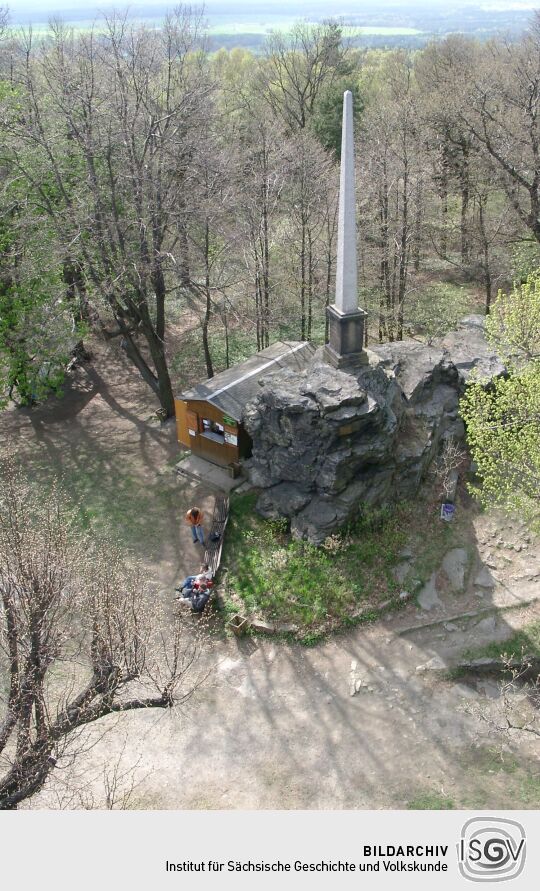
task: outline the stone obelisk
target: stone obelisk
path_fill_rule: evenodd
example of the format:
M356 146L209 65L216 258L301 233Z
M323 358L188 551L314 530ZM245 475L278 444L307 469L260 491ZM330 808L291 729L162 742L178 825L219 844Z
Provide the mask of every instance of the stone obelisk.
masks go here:
M335 303L328 308L329 330L329 342L325 348L325 359L337 368L349 365L367 364L368 358L363 348L364 320L367 314L358 307L357 282L356 221L355 196L355 173L353 119L353 97L351 91L345 91L344 95L343 110L338 229L338 237Z

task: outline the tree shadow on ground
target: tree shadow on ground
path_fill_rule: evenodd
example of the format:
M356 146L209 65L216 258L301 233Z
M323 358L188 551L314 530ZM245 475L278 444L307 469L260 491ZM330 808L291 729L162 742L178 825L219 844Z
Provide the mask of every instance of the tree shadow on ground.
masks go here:
M510 773L491 766L478 753L489 744L477 722L462 708L466 702L497 694L419 667L435 660L448 661L459 651L510 635L516 617L526 610L528 552L518 553L497 545L498 539L510 539L510 530L473 512L463 492L457 511L467 515L461 542L449 537L448 548L466 547L470 563L463 592L442 584L430 609L410 601L402 611L386 613L376 624L359 626L312 648L273 639L253 638L242 641L224 637L216 621L202 659L213 675L188 711L156 716L142 714L125 716L121 725L130 735L126 757L135 763L141 750L154 768L141 793L139 806L237 808L352 808L405 807L425 792L464 807L479 807L481 787L485 789L484 807L535 806L535 779L523 772L527 747L516 748L511 801L504 787ZM210 510L214 492L178 480L170 471L178 451L172 427L150 427L146 420L156 407L152 396L115 355L97 373L83 373L64 403L51 403L30 412L7 412L0 417L0 441L18 451L28 476L43 487L60 472L72 499L82 505L81 520L97 529L112 530L128 550L138 555L161 585L164 598L180 575L194 570L201 558L183 525L183 514L195 499ZM106 760L117 744L114 734L100 744L101 726L95 725L96 745L85 757L89 766ZM476 586L477 571L486 565L497 581L493 588ZM423 554L422 581L427 582L436 568ZM171 601L169 617L172 624L175 614Z

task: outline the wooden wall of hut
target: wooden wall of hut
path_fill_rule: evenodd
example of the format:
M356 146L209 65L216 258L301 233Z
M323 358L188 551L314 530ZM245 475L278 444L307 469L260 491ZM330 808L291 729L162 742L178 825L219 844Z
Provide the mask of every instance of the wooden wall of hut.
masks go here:
M240 424L228 416L219 408L205 401L191 400L184 401L175 399L177 431L177 437L179 442L191 449L192 453L221 466L226 466L243 458L247 458L251 453L251 439ZM205 431L203 420L216 423L222 426L224 431L223 441L218 441Z

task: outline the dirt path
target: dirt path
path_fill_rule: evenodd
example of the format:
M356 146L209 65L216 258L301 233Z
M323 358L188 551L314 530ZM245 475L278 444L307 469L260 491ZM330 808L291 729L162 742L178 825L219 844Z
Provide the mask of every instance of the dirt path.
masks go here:
M131 801L131 807L168 809L281 808L402 808L410 806L478 808L536 808L540 799L538 752L531 743L521 742L511 749L500 747L465 709L496 699L499 687L492 681L444 681L431 672L419 673L417 667L441 652L438 628L405 634L391 621L331 641L314 649L280 644L265 639L216 641L205 659L214 669L210 680L184 714L176 711L156 717L150 713L129 715L89 756L78 763L79 783L91 776L99 799L102 763L120 758L123 769L134 766L133 774L139 784ZM493 639L493 629L475 627L455 641L459 648L468 633L480 644ZM513 612L512 622L517 626L540 615L537 605ZM51 795L41 795L32 806L51 804ZM353 681L363 681L358 693L350 695ZM508 634L507 617L496 631Z
M88 523L119 538L148 568L150 578L164 590L170 591L174 582L200 562L200 549L192 545L184 519L185 512L194 502L211 514L214 498L212 490L181 480L172 470L179 457L174 421L162 426L153 416L159 404L120 352L97 344L95 361L78 369L65 387L64 396L31 410L12 409L0 415L0 451L15 450L22 459L29 476L39 484L60 475L68 492L81 507Z
M442 680L438 674L418 669L429 663L448 664L465 648L507 638L514 629L538 617L539 552L533 542L525 542L522 528L503 528L495 518L479 517L474 545L480 561L463 595L443 589L437 577L424 593L424 608L413 605L370 628L361 628L312 649L263 639L212 639L203 658L211 678L184 712L129 714L77 763L73 784L92 789L94 804L103 800L102 764L119 764L137 784L129 806L148 808L375 808L431 805L437 807L539 807L540 796L538 753L528 741L517 741L502 759L484 728L466 709L495 701L498 694L495 683ZM116 531L125 544L144 561L162 596L168 600L177 577L192 568L200 556L182 522L183 513L195 500L206 510L212 507L213 492L180 480L170 469L179 456L173 425L162 427L148 420L157 406L120 355L108 351L105 362L79 370L64 398L33 411L9 411L0 417L0 448L13 447L23 456L29 475L41 483L60 470L73 497L82 499L89 523ZM55 784L31 802L33 807L58 806ZM477 616L449 621L448 616L477 611ZM449 570L459 575L459 558ZM93 726L89 735L97 740L98 728Z

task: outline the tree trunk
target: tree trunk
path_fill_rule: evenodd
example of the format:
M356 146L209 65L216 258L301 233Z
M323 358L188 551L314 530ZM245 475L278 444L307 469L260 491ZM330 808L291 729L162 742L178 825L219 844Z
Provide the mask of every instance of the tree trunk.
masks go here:
M262 321L262 303L261 280L261 273L259 257L257 245L257 239L254 233L252 233L252 249L255 267L255 279L254 283L255 289L255 302L256 328L257 352L263 350Z
M419 175L416 191L416 204L414 228L414 242L413 253L414 271L419 273L421 258L422 232L424 189L423 186L423 178Z
M312 332L313 299L313 240L311 231L308 226L308 269L307 292L307 304L308 308L307 327L307 341L311 340Z
M445 142L442 153L440 183L441 217L440 253L443 258L447 258L448 246L448 167L447 146Z
M51 760L52 748L51 744L36 742L14 765L4 778L0 784L0 810L12 810L17 809L17 805L42 789L51 770L52 765Z
M336 215L334 211L333 219L328 212L326 219L327 236L326 249L326 264L325 287L325 332L324 339L325 345L329 340L329 329L328 308L330 304L332 276L333 260L333 250Z
M230 368L229 347L229 340L228 319L226 309L223 310L222 316L222 320L224 329L225 339L225 361L226 369Z
M304 220L302 218L301 231L300 269L300 296L301 318L301 324L300 339L304 342L306 339L306 323L305 300L305 289L306 285L305 266L305 251L306 229Z
M389 231L388 227L389 205L387 166L385 158L382 169L382 186L379 196L379 209L381 248L380 271L381 293L379 304L379 343L386 339L393 341L393 329L391 309L391 289L389 255Z
M141 331L147 341L155 372L153 372L144 358L123 320L118 321L123 334L121 344L126 353L141 374L143 378L157 395L166 418L174 417L175 413L173 390L164 351L163 342L158 339L152 325L147 312L142 312Z
M489 245L485 224L485 205L487 202L485 198L481 196L478 203L479 211L479 225L483 263L484 281L486 298L485 305L485 314L489 315L492 299L492 284L490 264Z
M408 216L409 194L408 190L409 184L408 160L405 158L405 163L403 179L402 220L399 262L398 297L397 332L397 341L403 340L403 330L404 304L406 289L408 267L409 233L409 221Z
M469 170L469 148L467 140L464 137L461 142L462 158L460 172L461 204L461 219L460 223L461 243L461 259L462 265L468 264L470 257L470 245L468 227L468 210L470 195Z
M62 265L62 269L63 279L66 286L66 297L75 326L79 326L81 322L89 320L88 305L86 298L86 292L83 274L80 264L74 262L69 258L65 258ZM87 361L92 358L91 354L86 348L82 337L76 343L72 352L73 356L80 361Z
M205 226L205 294L206 302L202 325L202 340L207 374L208 378L212 378L214 374L213 367L208 338L208 331L212 308L211 303L210 274L210 233L208 221L206 219Z
M179 277L180 283L184 288L188 288L191 282L190 267L189 241L188 239L186 203L184 196L180 190L179 197L179 208L181 212L180 220L178 225L179 233L179 251L180 255L179 268Z
M268 185L267 176L265 176L264 189L264 199L262 217L263 241L263 262L262 266L263 304L263 339L264 347L268 347L270 342L269 337L270 315L270 263L269 240L268 199Z

